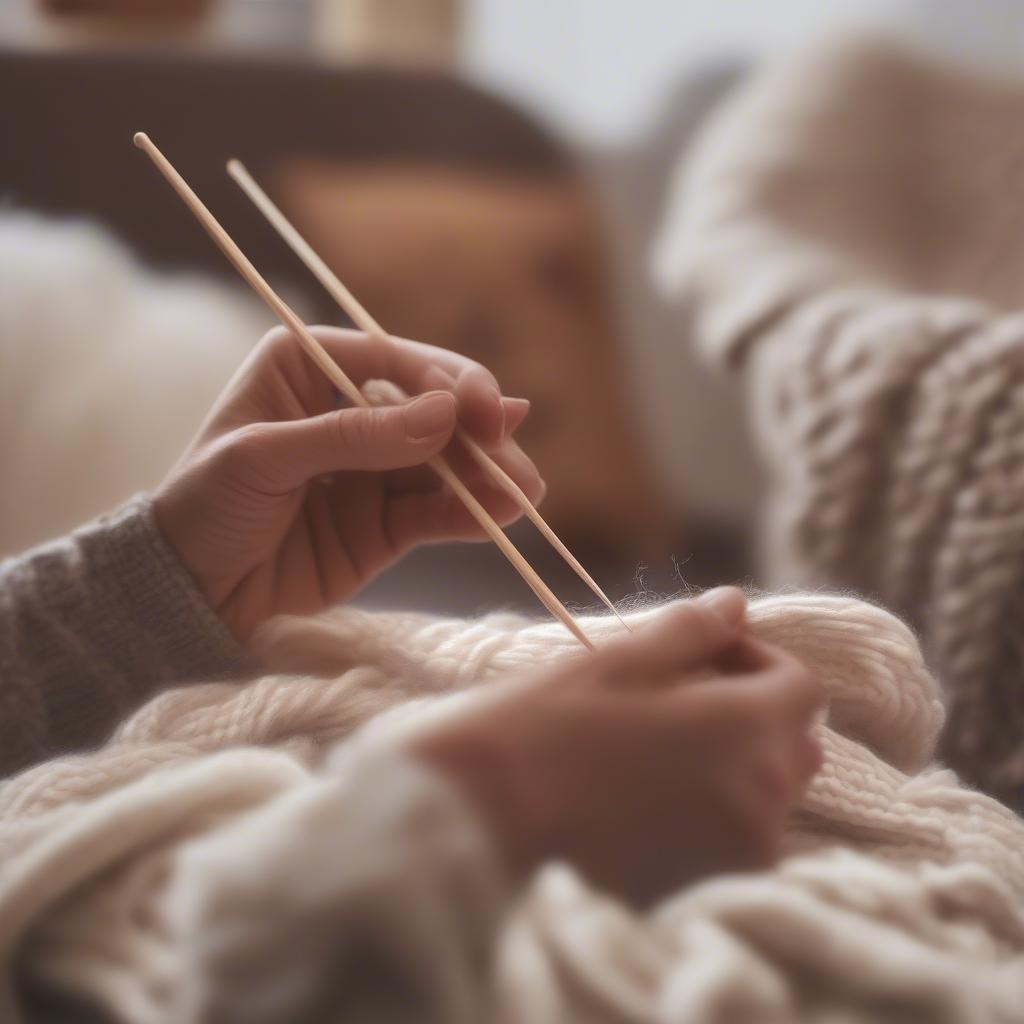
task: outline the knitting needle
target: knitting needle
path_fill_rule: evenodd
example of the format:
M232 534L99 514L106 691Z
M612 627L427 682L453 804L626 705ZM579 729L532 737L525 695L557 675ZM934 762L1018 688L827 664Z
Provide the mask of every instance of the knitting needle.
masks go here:
M307 353L341 392L356 406L369 408L370 404L359 389L334 361L298 316L272 288L178 172L146 134L141 132L134 135L133 141L150 159L236 269L292 333L297 337ZM552 615L561 621L584 646L593 649L593 645L570 614L508 538L489 514L440 455L428 460L429 465L454 492L488 535L502 551Z
M382 343L391 344L393 340L303 237L250 174L241 161L232 158L227 165L227 171L341 308L364 333ZM498 486L507 492L530 520L578 576L619 620L626 628L630 628L606 594L560 539L519 486L480 446L462 427L457 427L455 434L476 462Z

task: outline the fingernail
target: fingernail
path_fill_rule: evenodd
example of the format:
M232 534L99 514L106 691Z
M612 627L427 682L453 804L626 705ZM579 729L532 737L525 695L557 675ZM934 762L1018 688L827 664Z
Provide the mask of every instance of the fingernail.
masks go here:
M407 406L405 412L406 435L413 440L422 440L433 437L450 427L454 416L455 403L452 394L445 392L434 392L419 397Z
M525 415L530 410L531 404L530 399L515 397L503 397L502 403L508 416L508 413Z
M732 624L737 624L743 619L746 608L746 598L742 591L735 587L724 586L712 589L702 594L697 600L703 605L711 610L726 622Z

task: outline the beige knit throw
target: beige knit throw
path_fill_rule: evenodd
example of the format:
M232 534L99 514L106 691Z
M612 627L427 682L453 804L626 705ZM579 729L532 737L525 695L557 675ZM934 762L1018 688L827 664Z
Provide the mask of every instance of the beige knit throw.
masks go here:
M755 633L802 656L819 674L829 694L828 721L820 729L827 760L789 830L790 857L767 874L715 878L679 893L643 918L590 889L566 867L550 866L528 888L501 941L497 989L502 1021L557 1022L1016 1021L1024 1009L1024 825L998 802L963 787L930 759L944 715L912 634L895 618L874 606L841 597L788 596L754 602L750 616ZM100 752L46 763L0 786L0 955L9 968L0 997L11 1007L11 986L19 973L86 995L131 1022L188 1021L180 1002L196 984L186 934L167 892L183 884L182 863L198 842L215 851L242 815L259 808L263 840L250 834L245 856L256 861L281 841L299 858L305 834L278 809L330 770L329 746L384 709L350 744L387 744L433 709L474 696L430 696L488 681L577 650L562 627L502 615L468 621L350 611L275 624L263 638L268 659L291 673L242 684L199 684L155 698ZM256 903L233 912L272 943L277 916ZM279 907L296 881L284 869L269 884ZM606 619L586 622L587 633L599 640L620 626ZM282 971L295 954L283 940L273 962ZM204 987L230 984L230 978L205 977Z
M825 48L756 77L723 106L683 169L658 256L658 272L688 317L694 340L716 361L742 367L750 391L754 433L773 477L771 523L763 544L768 584L829 585L873 595L905 617L921 633L927 657L946 690L951 717L942 752L957 770L1007 800L1024 807L1024 322L1020 311L1024 289L1024 79L1004 80L954 68L880 40L864 39Z

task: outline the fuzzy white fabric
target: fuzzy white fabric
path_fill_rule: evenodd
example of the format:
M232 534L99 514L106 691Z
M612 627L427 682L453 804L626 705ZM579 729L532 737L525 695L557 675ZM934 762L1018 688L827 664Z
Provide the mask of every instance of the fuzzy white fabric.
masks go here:
M942 753L960 773L1000 797L1024 808L1024 649L1022 623L1024 528L1024 320L1020 313L1024 247L1018 187L1024 162L1024 80L953 66L883 39L857 38L819 48L752 77L716 115L682 169L658 257L658 272L686 315L692 339L716 365L739 370L748 389L753 431L772 481L762 552L767 585L841 588L875 596L919 629L929 659L946 688L950 719Z
M509 1022L628 1021L690 1022L1019 1021L1024 1003L1024 824L999 803L964 787L931 760L944 713L911 631L891 615L869 604L836 596L785 596L754 602L750 616L754 632L805 659L821 677L829 694L828 720L821 728L826 764L808 791L788 835L789 855L774 871L712 879L668 898L649 916L639 916L590 888L566 866L551 865L525 891L499 944L496 1018ZM318 786L348 760L375 755L437 713L454 713L473 691L443 696L574 652L576 643L558 626L501 615L470 621L344 610L313 619L272 623L262 637L265 656L282 674L243 684L201 684L162 695L143 709L100 752L52 761L1 785L0 796L0 956L19 954L19 970L120 1009L117 1019L141 1023L186 1020L197 986L218 991L230 1004L241 961L257 940L268 970L300 975L310 947L288 941L296 922L281 910L307 892L323 818L313 813ZM196 952L212 921L239 946L226 968ZM332 920L313 900L301 935L330 943ZM585 627L598 640L619 628L612 619L592 620Z
M0 555L13 553L68 531L158 482L188 444L223 385L273 321L242 289L183 274L155 273L139 266L127 250L96 225L81 221L52 221L26 212L0 213L0 480Z

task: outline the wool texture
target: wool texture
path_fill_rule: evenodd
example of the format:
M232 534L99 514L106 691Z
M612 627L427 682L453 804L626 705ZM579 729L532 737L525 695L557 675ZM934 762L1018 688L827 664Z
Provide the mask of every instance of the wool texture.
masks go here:
M197 990L218 995L219 1020L294 1019L251 1016L252 990L238 980L279 973L300 988L315 984L306 936L331 941L330 899L307 899L311 879L322 877L315 840L325 822L314 813L323 781L346 759L383 755L412 730L477 698L474 687L579 651L560 625L495 614L475 621L341 610L314 618L275 620L260 635L261 656L278 674L248 682L199 684L162 694L143 708L98 752L50 761L0 785L0 952L10 967L2 994L13 1005L10 985L30 979L86 997L122 1022L190 1021ZM805 659L828 690L827 719L818 727L826 762L804 797L787 833L787 856L774 871L716 878L688 887L643 916L594 890L565 865L548 865L525 889L499 939L491 1019L509 1022L657 1022L1019 1021L1024 1000L1024 823L997 801L965 787L931 759L944 717L937 688L910 630L891 614L859 600L813 594L754 601L748 615L754 634ZM622 627L606 618L585 620L586 631L599 642ZM289 908L307 906L301 931ZM259 886L246 891L238 876L258 877ZM344 819L345 801L332 807L331 820Z
M1024 389L1024 319L1019 312L1024 249L1018 186L1024 166L1024 79L999 78L944 63L883 39L865 37L826 46L757 75L718 110L681 172L657 258L657 273L685 316L691 337L715 365L740 370L749 390L752 430L771 475L771 496L762 553L767 585L848 589L871 595L912 623L945 690L951 718L941 752L962 775L1019 807L1024 806Z

